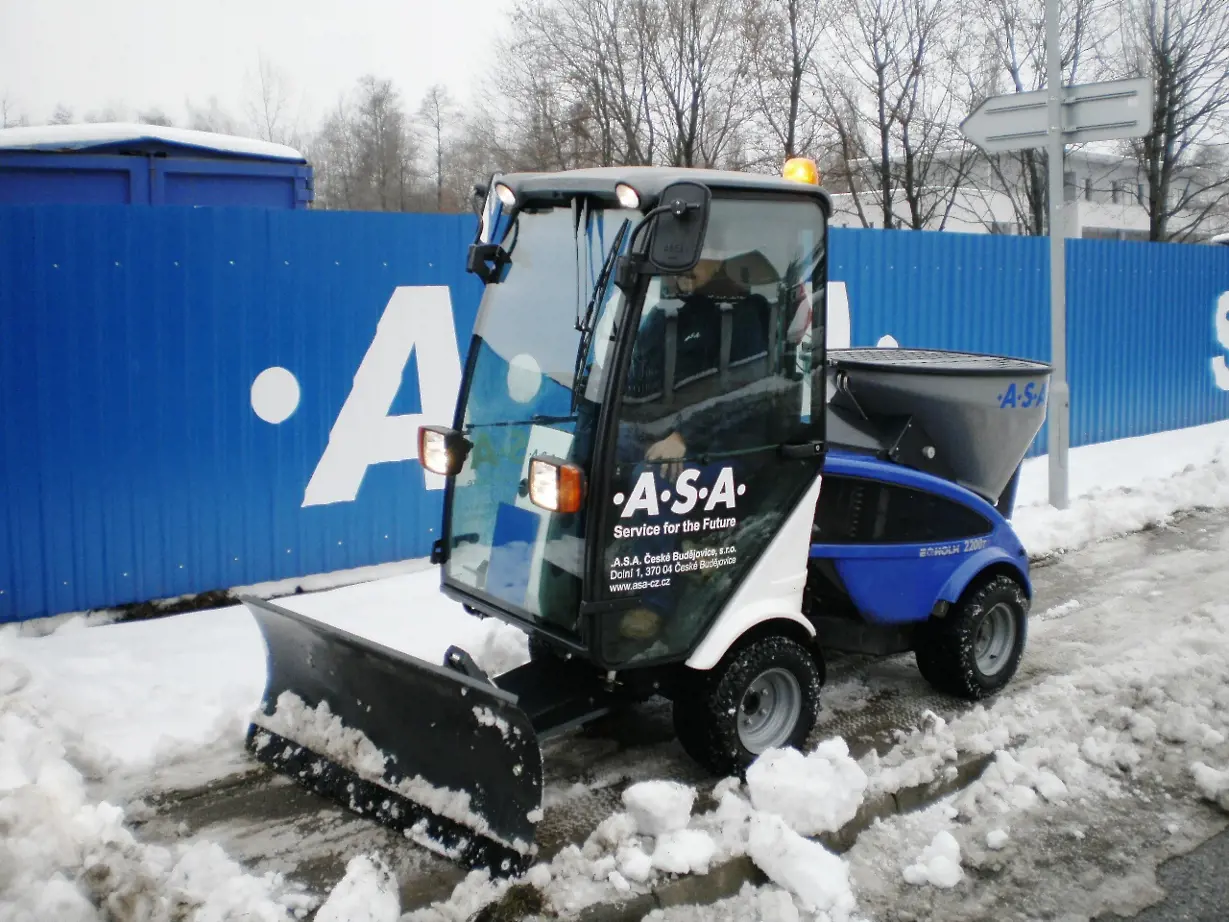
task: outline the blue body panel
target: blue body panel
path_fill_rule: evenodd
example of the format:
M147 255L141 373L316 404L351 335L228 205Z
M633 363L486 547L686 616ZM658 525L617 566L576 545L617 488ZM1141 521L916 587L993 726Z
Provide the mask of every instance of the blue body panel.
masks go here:
M927 492L969 507L991 522L991 533L963 539L921 543L873 544L811 544L810 557L832 560L848 594L867 622L886 625L925 621L938 601L955 602L972 579L991 565L1007 564L1016 570L1026 594L1031 597L1027 554L1008 521L991 505L972 492L940 478L867 456L832 450L824 464L824 475L840 475L893 484Z

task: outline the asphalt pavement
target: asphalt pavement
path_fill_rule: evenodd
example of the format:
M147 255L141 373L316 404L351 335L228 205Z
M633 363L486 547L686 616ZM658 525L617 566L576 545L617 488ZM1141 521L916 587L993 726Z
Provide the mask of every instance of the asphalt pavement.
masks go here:
M1224 922L1229 919L1229 829L1210 838L1191 852L1162 864L1157 870L1157 882L1166 892L1165 898L1133 916L1108 914L1097 917L1096 922L1198 922Z

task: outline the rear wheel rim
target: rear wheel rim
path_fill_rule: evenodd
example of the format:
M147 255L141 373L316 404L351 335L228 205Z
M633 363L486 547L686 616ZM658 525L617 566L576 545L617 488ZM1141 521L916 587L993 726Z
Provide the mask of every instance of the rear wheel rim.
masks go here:
M759 674L748 687L740 703L736 717L739 740L748 751L756 754L781 746L792 736L802 712L802 695L798 679L787 669L774 667Z
M994 605L986 614L978 626L974 640L974 656L977 668L985 676L995 676L1006 667L1015 644L1017 627L1014 613L1009 603L1001 602Z

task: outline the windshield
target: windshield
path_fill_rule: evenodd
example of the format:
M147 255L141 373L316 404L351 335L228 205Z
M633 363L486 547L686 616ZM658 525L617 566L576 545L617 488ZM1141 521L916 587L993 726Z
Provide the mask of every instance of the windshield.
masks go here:
M505 240L511 262L503 281L487 286L475 325L473 349L461 430L473 447L454 484L450 521L450 550L446 579L523 614L546 620L565 630L573 630L580 599L584 533L584 514L555 515L532 504L527 495L528 464L534 454L549 454L588 467L615 317L623 305L622 293L609 281L599 292L595 286L623 224L639 218L635 211L574 210L569 206L520 213ZM591 317L585 308L596 295ZM577 372L582 385L573 393Z

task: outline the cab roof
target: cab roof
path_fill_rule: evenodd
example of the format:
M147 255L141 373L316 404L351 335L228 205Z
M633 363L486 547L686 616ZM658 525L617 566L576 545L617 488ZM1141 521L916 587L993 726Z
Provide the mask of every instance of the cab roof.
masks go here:
M546 205L565 202L575 195L588 195L613 204L617 202L615 186L622 183L631 186L640 194L642 212L655 206L663 190L675 181L691 181L703 183L713 189L777 192L820 200L827 213L831 213L831 197L822 187L785 179L778 175L696 168L636 166L619 166L547 172L526 172L502 174L495 177L495 181L508 186L516 195L519 205Z

